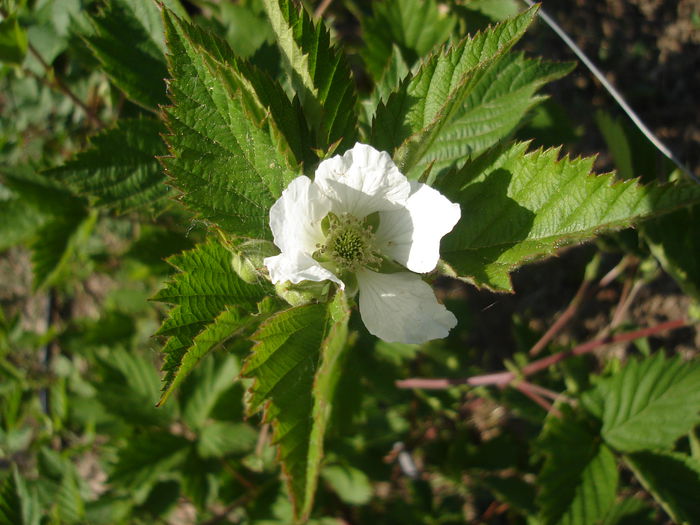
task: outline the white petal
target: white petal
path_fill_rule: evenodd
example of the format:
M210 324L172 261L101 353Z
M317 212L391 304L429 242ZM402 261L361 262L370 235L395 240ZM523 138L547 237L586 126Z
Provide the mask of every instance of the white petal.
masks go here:
M333 210L336 214L347 213L361 219L374 212L396 209L404 205L410 193L410 185L407 179L398 169L388 154L377 150L368 145L358 143L342 156L336 156L322 162L317 169L314 181L328 197L334 201Z
M316 244L321 243L324 239L320 223L330 210L331 202L322 194L317 186L306 176L300 176L292 180L281 196L270 209L270 227L272 231L274 242L282 252L301 252L309 255L316 250Z
M338 283L341 288L344 288L344 283L331 272L323 267L310 256L298 251L291 251L289 252L283 252L276 256L264 258L264 264L268 269L272 283L275 284L288 281L297 284L306 280L318 282L328 280Z
M405 272L390 274L381 274L368 270L357 272L359 287L359 306L362 319L369 332L387 342L422 343L429 340L446 337L451 329L458 323L456 317L437 301L432 288L416 274Z
M378 247L381 253L392 258L410 270L419 273L431 272L438 263L441 238L451 231L460 218L461 214L459 204L453 203L436 190L425 184L412 182L412 191L404 209L384 212L380 213L380 223L376 234Z

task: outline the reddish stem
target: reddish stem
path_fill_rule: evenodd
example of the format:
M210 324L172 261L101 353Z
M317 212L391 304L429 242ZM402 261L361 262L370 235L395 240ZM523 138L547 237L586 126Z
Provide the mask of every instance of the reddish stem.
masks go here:
M570 350L560 352L537 360L523 367L520 373L520 377L527 377L551 366L572 356L586 354L602 346L615 343L630 341L665 331L680 328L688 323L683 319L676 319L645 328L595 340L579 345ZM516 373L504 371L502 372L480 375L464 378L451 379L447 378L434 379L426 378L413 378L396 381L395 385L399 388L444 389L452 386L468 384L472 386L487 385L498 385L503 386L507 385L517 378Z
M586 296L592 283L591 280L586 279L581 284L574 297L565 310L559 317L533 346L529 351L530 356L536 356L555 336L561 329L573 319L579 308Z
M561 413L556 409L555 409L551 403L542 397L531 387L535 386L526 382L520 382L515 385L515 388L533 401L544 409L545 411L554 413L557 417L561 417Z

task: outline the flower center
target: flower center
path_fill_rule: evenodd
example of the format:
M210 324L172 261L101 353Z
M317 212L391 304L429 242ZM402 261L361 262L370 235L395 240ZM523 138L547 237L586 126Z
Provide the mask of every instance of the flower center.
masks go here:
M322 224L326 239L324 244L319 246L319 254L322 258L334 263L340 272L355 272L363 267L377 264L381 262L381 258L377 256L373 226L366 220L362 221L351 215L347 214L337 215L330 213L324 219Z

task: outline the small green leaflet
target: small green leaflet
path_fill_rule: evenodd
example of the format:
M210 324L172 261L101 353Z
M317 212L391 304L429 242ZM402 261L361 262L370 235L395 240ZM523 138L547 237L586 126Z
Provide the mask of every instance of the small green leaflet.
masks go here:
M608 447L601 443L596 430L589 422L575 415L568 406L561 406L563 417L548 417L539 440L538 449L546 457L538 478L538 487L537 504L540 509L540 517L543 525L586 525L598 522L614 504L618 481L618 475L615 457Z
M28 41L26 33L15 16L10 16L0 22L0 62L7 64L21 65L28 48Z
M700 462L684 454L672 452L661 452L643 451L625 456L625 460L642 484L671 517L675 523L684 523L692 525L700 523Z
M277 38L277 42L291 76L292 83L308 121L316 136L315 147L324 151L336 146L341 152L351 147L356 142L357 118L357 99L354 83L342 52L331 45L329 32L322 23L314 24L308 14L289 0L263 0L267 14Z
M700 222L700 206L696 205L644 222L640 229L642 236L647 243L652 254L660 263L666 272L674 278L685 292L696 300L700 302L700 258L696 256L700 251L700 230L697 226Z
M172 392L192 370L204 356L213 351L246 336L265 317L250 315L258 310L257 303L273 293L269 285L245 283L235 272L231 264L232 254L227 248L216 242L211 241L167 259L179 271L153 299L175 305L170 312L157 334L169 337L162 351L165 355L163 367L165 374L163 381L163 394L159 403L164 403Z
M481 286L503 291L512 291L509 272L528 261L548 255L563 245L588 239L603 231L626 227L643 218L662 214L700 200L700 186L683 184L639 185L636 180L620 182L611 175L591 175L593 159L559 159L559 149L528 151L526 142L499 146L468 162L461 170L447 174L436 182L435 187L451 200L460 204L463 215L456 227L442 242L441 255L459 274Z
M48 175L56 177L70 186L77 194L93 199L96 206L110 207L122 212L137 208L154 205L169 194L169 188L165 183L165 177L156 156L166 155L167 151L161 136L165 129L160 122L150 119L122 120L115 128L102 132L91 139L91 147L82 152L62 166L48 171Z
M499 58L511 48L522 36L533 20L537 9L532 8L522 14L464 40L444 51L440 50L425 60L417 73L402 83L398 90L391 95L385 104L378 105L373 125L371 143L380 150L393 152L393 159L405 174L420 161L437 138L461 109L466 99Z
M12 174L3 173L4 183L17 200L12 199L0 202L0 213L6 214L8 210L2 210L6 206L18 206L22 215L18 218L20 232L9 226L10 237L26 238L30 241L34 274L33 286L35 290L56 282L62 275L76 248L88 238L97 218L97 214L86 210L84 200L77 197L51 177L23 170L15 170Z
M92 19L95 30L94 34L84 36L88 45L102 65L103 69L114 83L118 87L133 101L148 109L156 110L160 104L167 103L164 80L167 75L165 59L165 44L163 26L160 10L156 2L151 0L111 0L100 14ZM177 0L172 0L166 3L177 8L180 13L184 11Z
M249 92L245 91L237 74L231 50L226 43L183 21L165 9L164 15L168 48L168 62L171 79L168 87L174 105L165 108L166 120L170 133L166 138L173 157L163 158L163 164L174 185L181 191L184 204L207 220L233 234L261 238L269 238L268 215L270 208L286 186L296 174L288 169L286 159L272 140L264 122L255 124L246 110Z
M411 166L407 176L416 179L429 168L431 180L453 167L460 167L468 157L475 157L511 134L529 111L546 97L535 96L536 91L546 83L562 77L572 69L573 64L548 62L537 59L527 59L520 53L508 53L493 64L478 82L454 117L442 130L420 161Z
M0 484L0 523L16 525L39 525L41 516L41 510L38 503L35 491L30 491L27 486L25 481L20 475L16 466L13 465L11 471Z
M67 266L77 248L85 243L92 232L97 220L97 214L94 210L83 215L84 210L79 208L72 213L62 217L56 217L44 225L36 232L35 237L30 246L32 250L33 286L35 290L55 284L63 276Z
M700 422L700 365L697 361L685 362L678 358L666 359L661 351L653 357L642 360L630 360L621 372L597 385L604 399L602 436L609 445L621 452L634 452L647 449L671 449L677 439L685 435Z
M120 449L118 459L109 477L110 484L125 488L131 492L136 502L141 503L147 496L153 486L159 479L161 475L172 470L182 463L192 446L192 442L183 436L174 435L162 429L154 429L131 437L126 447Z
M441 13L435 0L392 0L394 1L372 2L372 16L361 19L362 30L365 44L360 52L370 74L378 81L383 75L392 54L392 49L395 45L402 58L410 67L420 58L425 56L435 47L447 41L455 25L456 17Z
M255 378L248 400L248 412L253 413L264 407L265 420L273 423L273 440L277 445L297 519L303 522L308 518L312 508L323 451L323 439L332 408L334 392L340 372L342 354L346 344L349 311L342 292L338 292L332 304L311 304L292 308L270 317L252 337L257 343L244 366L244 375Z

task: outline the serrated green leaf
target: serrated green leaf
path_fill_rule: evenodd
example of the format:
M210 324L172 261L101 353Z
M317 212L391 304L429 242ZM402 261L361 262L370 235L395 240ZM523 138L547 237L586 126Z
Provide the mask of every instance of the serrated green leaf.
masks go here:
M169 263L180 271L152 299L175 305L157 333L170 337L162 351L165 356L163 367L163 393L160 404L164 402L177 385L188 375L200 360L212 350L223 345L234 337L253 327L265 317L253 318L248 315L257 311L257 303L271 293L271 287L262 283L248 284L236 274L231 264L232 254L228 249L216 242L208 242L168 259Z
M463 40L445 51L436 52L424 61L418 72L403 83L385 104L380 104L376 112L372 132L372 144L380 150L392 152L395 161L404 174L416 166L446 126L451 122L480 81L499 58L519 40L534 18L537 8L532 8L522 14L474 36Z
M441 255L457 272L480 285L503 291L511 291L509 272L528 261L551 254L560 246L588 239L601 232L626 227L643 218L661 214L682 206L696 202L700 199L700 187L686 184L640 185L635 181L617 182L612 175L590 175L593 159L559 159L557 149L526 153L527 143L498 146L466 164L461 170L447 175L436 182L436 188L461 206L462 216L456 227L442 242Z
M35 290L55 284L60 278L77 247L85 242L91 233L97 220L97 214L93 212L83 214L85 210L79 209L72 214L62 217L57 217L44 225L35 233L35 240L31 243L32 255L32 264L34 277L33 286Z
M408 178L417 178L430 167L432 179L444 173L451 167L460 167L466 159L475 157L511 134L529 111L544 98L535 94L540 87L567 74L574 65L570 63L547 62L537 59L525 59L522 53L508 53L490 67L474 87L462 106L455 114L452 120L443 129L421 159L407 173Z
M197 443L197 450L199 455L204 458L221 458L230 454L239 454L251 452L254 448L258 438L258 433L250 425L243 423L238 423L219 421L207 425L202 428Z
M174 407L157 408L155 404L159 396L159 377L151 361L135 353L119 348L112 347L107 354L100 355L99 359L102 369L102 376L96 396L100 403L107 412L118 416L133 425L149 426L166 425L174 418Z
M693 255L700 250L700 233L695 226L700 216L700 207L694 206L673 213L646 221L640 227L640 233L654 255L667 273L675 279L685 292L696 300L700 300L700 260ZM673 171L674 165L660 153L638 130L603 112L596 112L596 120L612 156L619 176L624 179L636 177L652 181L665 176Z
M292 83L316 138L314 147L326 151L337 142L340 151L350 148L357 139L357 98L354 83L342 52L331 44L329 31L321 23L315 24L303 8L299 8L289 0L264 0L264 6L273 29L277 37L277 42L291 77Z
M84 37L89 46L114 84L120 89L133 101L148 109L155 110L161 104L167 103L164 80L167 76L164 33L161 14L156 2L149 0L111 0L100 15L92 18L95 33Z
M0 61L9 64L21 65L28 49L28 42L27 35L16 17L11 16L0 21Z
M334 391L340 372L339 367L346 341L349 314L343 293L339 292L331 305L313 304L292 308L273 316L265 322L252 338L258 342L244 365L244 375L256 378L248 397L248 411L252 413L264 407L266 421L272 422L274 442L279 446L279 453L297 519L301 521L307 519L312 507L323 450L323 438L332 407Z
M194 385L188 392L187 398L183 400L183 419L191 429L198 429L204 424L221 394L229 388L237 377L240 370L237 359L233 356L227 355L221 360L208 359L196 370L195 374L190 377ZM185 374L184 370L195 368L191 365L192 355L201 347L204 336L213 335L208 342L213 341L215 345L225 345L226 336L230 337L228 328L223 332L228 335L212 334L212 331L221 330L222 317L229 312L225 311L211 325L195 338L193 348L184 356L179 372L170 388L171 391L178 382L178 378ZM212 351L210 346L207 351Z
M26 170L18 169L10 173L3 173L4 184L29 214L31 209L35 215L30 219L30 223L36 220L37 224L31 239L32 255L34 270L34 281L33 285L35 289L51 283L60 276L61 272L74 250L90 233L98 215L87 212L84 201L74 195L53 178Z
M404 60L411 66L419 59L427 55L433 48L444 43L449 37L455 24L456 18L441 12L435 0L392 0L394 1L372 2L372 16L361 19L362 31L365 45L361 49L361 55L371 75L377 80L381 78L392 53L392 48L396 46Z
M654 517L654 509L643 500L635 498L627 498L615 504L606 515L600 525L653 525L658 522Z
M60 523L71 524L84 522L85 514L85 503L81 494L75 472L66 472L62 480L59 488L56 494L56 502Z
M169 195L169 188L165 183L165 177L156 156L166 155L167 150L161 136L165 129L160 122L148 119L121 120L116 127L92 137L90 148L82 152L62 166L48 171L47 175L55 177L69 185L79 195L93 199L95 205L111 207L121 212L154 204Z
M678 438L686 434L700 422L700 363L683 361L679 358L666 359L661 351L655 356L642 360L630 360L622 371L599 386L605 393L604 403L602 436L609 445L622 452L634 452L646 449L670 449Z
M0 485L0 523L5 524L17 524L22 525L24 522L22 512L22 503L17 488L17 483L16 479L18 475L15 471L4 479Z
M209 221L234 234L269 239L268 214L271 206L296 174L287 168L287 161L272 140L263 123L253 122L245 101L250 95L242 86L231 50L226 43L181 20L166 10L165 22L168 45L168 62L171 79L168 89L174 106L165 108L167 124L171 134L166 137L173 157L164 158L163 163L175 186L181 190L183 203Z
M700 462L684 454L669 452L642 451L625 456L625 460L645 488L649 491L676 523L682 523L693 525L700 523L700 470Z
M539 474L537 485L539 490L536 501L540 511L540 517L544 525L564 524L569 525L588 525L602 519L614 503L618 480L618 474L615 459L610 449L600 442L595 428L586 421L575 415L568 406L562 406L563 418L550 417L546 422L538 443L538 447L546 459Z
M20 475L15 465L13 465L11 471L0 484L0 522L4 525L38 525L40 521L40 511L34 491L29 490L24 479Z
M124 448L120 449L117 461L109 477L110 483L131 491L136 502L143 502L153 485L165 474L182 462L191 448L191 442L184 437L171 434L161 430L156 430L131 437Z
M46 221L46 215L17 197L13 196L7 199L0 200L0 251L16 245L30 238Z

